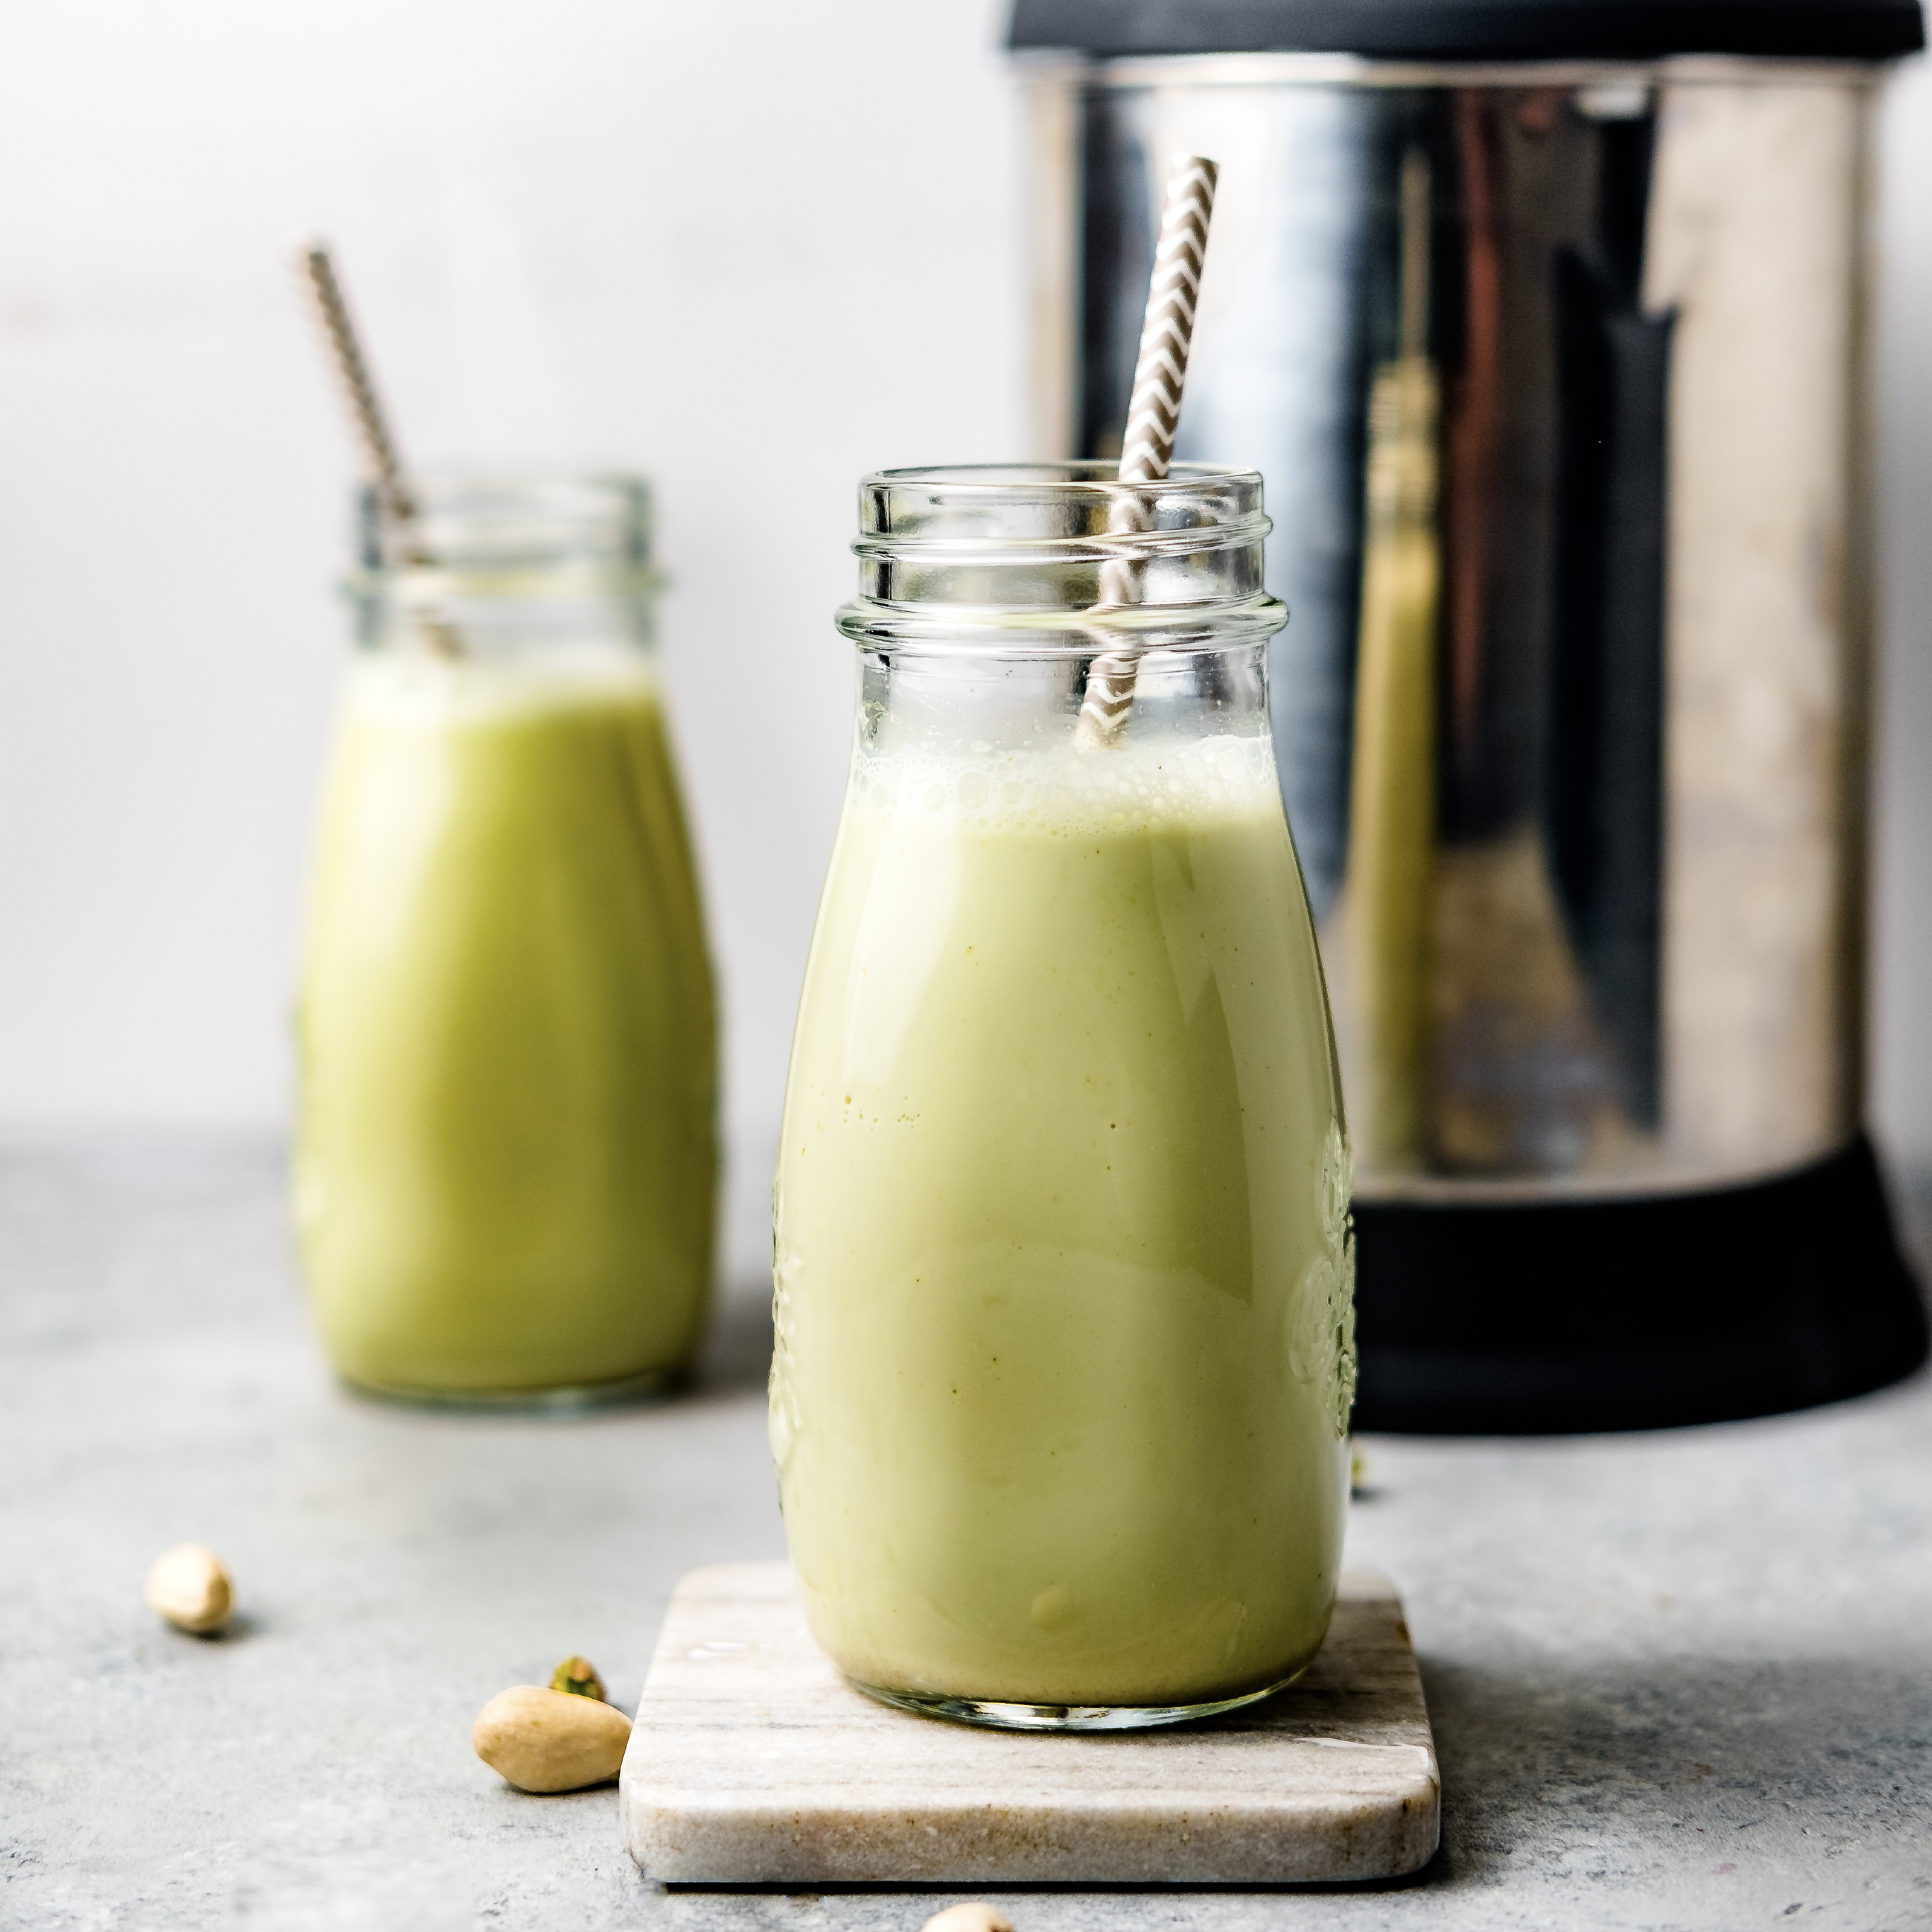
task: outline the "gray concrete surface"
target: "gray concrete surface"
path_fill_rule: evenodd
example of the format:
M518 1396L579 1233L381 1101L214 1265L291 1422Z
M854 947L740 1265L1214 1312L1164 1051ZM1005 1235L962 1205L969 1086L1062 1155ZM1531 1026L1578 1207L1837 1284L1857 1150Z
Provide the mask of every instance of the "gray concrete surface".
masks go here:
M671 1584L694 1564L782 1552L761 1417L764 1321L753 1283L729 1297L701 1388L671 1407L573 1422L428 1416L358 1403L331 1385L304 1330L270 1148L152 1139L0 1149L0 1924L38 1928L663 1928L665 1932L916 1932L934 1898L885 1889L808 1895L661 1890L639 1877L618 1845L614 1790L536 1799L511 1792L470 1754L469 1724L489 1695L582 1650L632 1702ZM1444 1772L1444 1849L1417 1880L1358 1890L1036 1892L1007 1900L1018 1932L1327 1928L1932 1927L1932 1379L1900 1389L1809 1415L1666 1435L1524 1443L1373 1441L1350 1555L1394 1574L1406 1592ZM245 1614L225 1638L197 1641L159 1628L140 1601L145 1567L163 1546L194 1537L230 1562Z

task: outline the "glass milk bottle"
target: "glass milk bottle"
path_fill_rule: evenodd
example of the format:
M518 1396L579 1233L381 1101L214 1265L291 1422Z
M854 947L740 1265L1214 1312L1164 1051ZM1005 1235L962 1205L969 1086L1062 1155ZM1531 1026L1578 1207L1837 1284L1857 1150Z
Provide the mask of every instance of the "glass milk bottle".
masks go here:
M1180 464L1162 482L1120 485L1108 464L886 472L862 486L862 593L838 620L859 650L858 706L849 788L810 954L793 1051L775 1193L776 1326L770 1421L790 1551L813 1632L851 1680L894 1703L996 1724L1099 1728L1174 1721L1262 1697L1301 1671L1324 1640L1341 1556L1354 1370L1349 1155L1321 968L1276 774L1267 703L1265 644L1286 614L1262 590L1263 490L1255 473ZM1082 713L1106 652L1138 653L1112 728Z
M565 1403L635 1394L674 1378L698 1346L710 1276L716 1175L714 998L693 862L666 733L652 641L647 490L640 481L432 481L406 534L364 505L359 641L340 713L315 854L298 1006L300 1102L295 1204L310 1297L328 1354L346 1379L370 1390L436 1400Z

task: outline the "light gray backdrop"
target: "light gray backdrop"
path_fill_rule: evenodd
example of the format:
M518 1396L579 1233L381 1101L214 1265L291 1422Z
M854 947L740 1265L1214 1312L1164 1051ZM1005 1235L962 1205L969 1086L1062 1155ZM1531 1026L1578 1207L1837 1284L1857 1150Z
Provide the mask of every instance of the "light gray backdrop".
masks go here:
M850 588L854 479L884 463L992 458L1027 448L1025 299L1016 95L998 47L1006 0L748 0L709 7L658 0L70 0L15 15L0 72L0 1125L282 1122L289 1102L288 1006L305 845L345 628L331 584L345 564L351 454L286 272L291 244L312 229L336 242L410 446L422 457L634 465L660 489L665 656L725 987L731 1138L755 1163L775 1127L796 986L840 796L850 665L828 615ZM1932 1153L1932 79L1917 62L1897 80L1883 127L1880 389L1886 650L1882 688L1873 1064L1876 1117L1901 1155Z

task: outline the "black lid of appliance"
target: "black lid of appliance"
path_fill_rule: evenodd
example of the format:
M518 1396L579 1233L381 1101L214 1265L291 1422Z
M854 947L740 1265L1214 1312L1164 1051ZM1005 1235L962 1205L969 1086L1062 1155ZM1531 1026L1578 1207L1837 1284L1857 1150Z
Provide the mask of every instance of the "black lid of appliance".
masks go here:
M1919 0L1016 0L1010 43L1014 49L1070 49L1099 56L1284 51L1352 53L1384 58L1486 60L1649 58L1701 53L1879 60L1918 50L1925 43Z

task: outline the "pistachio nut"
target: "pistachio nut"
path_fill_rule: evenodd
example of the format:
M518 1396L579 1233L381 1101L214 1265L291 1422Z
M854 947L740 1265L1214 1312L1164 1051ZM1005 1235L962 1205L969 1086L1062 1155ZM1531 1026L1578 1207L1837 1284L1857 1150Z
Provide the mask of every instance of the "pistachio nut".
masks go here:
M581 1655L572 1655L559 1664L550 1680L550 1688L558 1691L608 1702L606 1688L592 1664Z
M949 1907L927 1920L922 1932L1014 1932L1010 1919L1004 1912L989 1904L970 1901Z
M525 1684L504 1690L484 1706L472 1731L476 1754L511 1784L526 1792L544 1793L568 1791L607 1781L618 1774L632 1726L621 1712L596 1698Z
M232 1586L227 1572L213 1552L202 1545L188 1542L170 1549L157 1558L147 1574L145 1598L150 1608L179 1629L194 1634L207 1634L219 1629L229 1619L232 1607Z

